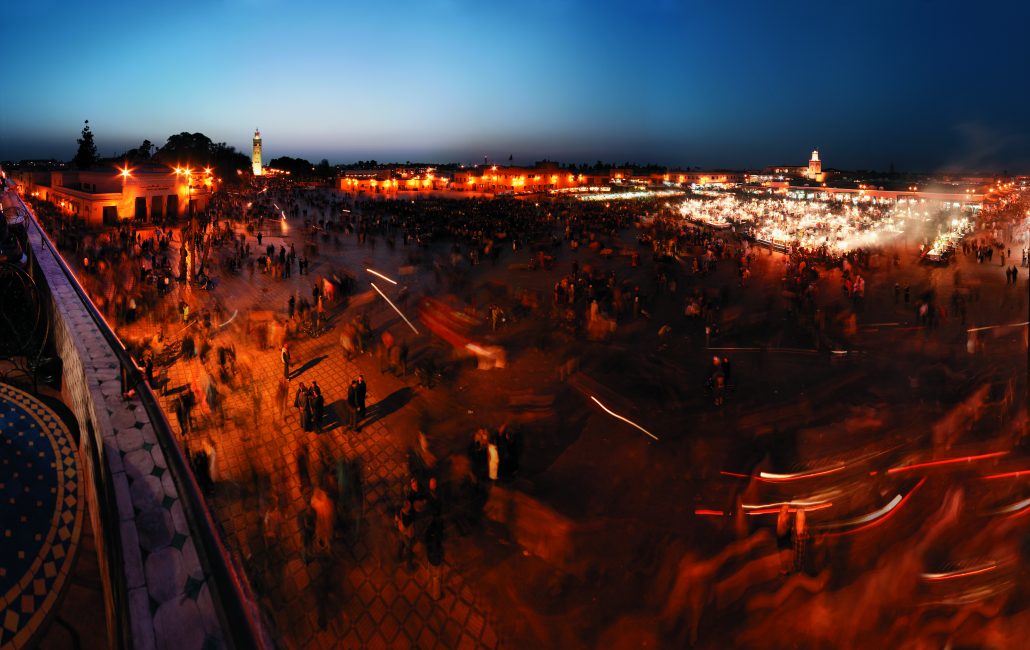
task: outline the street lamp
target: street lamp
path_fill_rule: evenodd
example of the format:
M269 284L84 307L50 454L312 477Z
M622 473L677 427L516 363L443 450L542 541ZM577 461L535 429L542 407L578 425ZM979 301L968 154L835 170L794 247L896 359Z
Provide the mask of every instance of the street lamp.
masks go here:
M187 198L187 206L188 212L187 216L192 217L192 199L191 201L192 194L191 192L192 188L191 184L192 180L192 169L188 167L185 168L177 167L173 170L177 176L184 176L186 179L188 200Z
M125 186L126 182L132 175L132 170L128 167L127 160L124 167L116 167L118 170L118 175L121 179L121 183L122 187L121 196L119 203L120 205L125 199Z

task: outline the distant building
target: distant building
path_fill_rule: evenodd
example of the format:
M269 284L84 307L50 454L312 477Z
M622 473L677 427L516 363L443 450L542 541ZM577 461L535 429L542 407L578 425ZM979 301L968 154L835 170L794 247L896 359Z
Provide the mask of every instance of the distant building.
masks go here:
M433 168L424 168L396 167L381 169L357 169L349 170L337 176L336 186L339 190L356 195L393 195L400 191L415 192L429 192L447 189L451 179L434 173Z
M431 192L444 190L488 194L514 194L539 193L560 190L572 190L608 186L615 178L618 183L632 178L632 169L581 171L562 167L553 161L542 161L531 167L514 166L482 165L455 171L450 178L434 173L433 168L396 167L383 169L349 170L337 176L336 188L357 195L391 195L401 192Z
M589 187L592 179L595 184L607 183L611 177L607 169L603 174L591 173L590 176L561 168L556 162L542 162L532 167L483 165L455 172L452 189L459 191L490 193L526 193ZM599 180L601 176L605 177L603 181Z
M194 210L204 210L217 181L209 170L173 169L154 162L123 170L112 168L83 171L29 171L13 172L22 193L50 202L67 214L81 218L90 225L115 224L122 220L131 219L147 222L167 216L185 216L191 204Z
M714 171L684 170L669 170L663 173L651 174L649 178L653 185L665 184L684 185L735 185L744 182L746 175L742 172L719 170Z
M765 178L777 176L805 178L820 183L824 182L828 175L822 168L822 161L820 160L818 150L813 150L809 162L807 166L780 165L771 166L764 168L764 174L755 174L753 180L774 180L771 178Z
M252 143L252 167L254 176L262 176L262 161L261 156L262 142L260 132L256 127Z
M825 178L825 175L822 170L821 163L818 150L813 150L811 156L805 175L805 177L819 183L824 182Z

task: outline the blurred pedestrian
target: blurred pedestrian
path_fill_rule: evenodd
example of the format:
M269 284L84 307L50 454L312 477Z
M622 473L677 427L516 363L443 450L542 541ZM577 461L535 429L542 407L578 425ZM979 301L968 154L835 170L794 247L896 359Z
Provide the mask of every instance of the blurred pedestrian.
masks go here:
M414 545L415 541L414 532L414 514L411 502L405 499L400 510L395 516L395 522L399 536L399 543L397 557L398 562L404 561L409 571L414 568Z
M283 343L281 350L281 359L283 366L284 376L287 381L291 380L290 374L291 356L288 345L287 343Z

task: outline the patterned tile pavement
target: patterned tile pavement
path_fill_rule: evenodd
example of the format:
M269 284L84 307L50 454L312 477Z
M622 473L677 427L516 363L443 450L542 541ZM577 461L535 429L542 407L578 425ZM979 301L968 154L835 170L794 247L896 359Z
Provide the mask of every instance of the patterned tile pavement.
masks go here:
M303 369L292 383L285 417L279 418L274 395L282 370L278 348L259 350L240 335L229 334L230 327L212 341L213 346L235 343L240 362L253 374L247 385L231 392L222 387L224 419L201 404L194 410L197 430L188 437L194 449L206 439L215 449L216 488L209 501L228 541L241 558L279 641L288 648L501 648L491 609L445 557L441 599L433 600L428 593L429 576L422 547L416 550L417 568L411 572L396 562L397 539L389 509L400 502L408 477L406 451L415 433L405 431L394 405L403 407L415 390L411 382L378 373L378 361L368 354L347 362L338 345L339 328L317 338L303 337L291 343L295 368ZM331 552L303 560L299 516L307 503L296 460L303 451L309 458L360 459L364 481L364 517L357 537L336 541ZM219 300L227 313L257 308L283 313L290 293L310 294L312 279L329 265L312 259L312 275L275 280L263 275L224 277L215 292L194 292L195 303ZM291 401L298 382L317 380L326 398L327 418L335 401L345 400L347 386L361 372L368 383L368 418L358 433L337 426L320 434L304 432ZM203 376L201 361L179 359L167 369L170 390ZM367 249L356 249L349 238L343 254L362 257L361 264L384 263L383 268L397 268L398 262L381 246L377 256ZM404 325L381 302L370 307L373 328ZM161 397L174 429L173 393ZM280 515L265 522L265 514L274 507ZM354 314L335 314L333 326ZM385 400L390 412L378 412L377 404Z

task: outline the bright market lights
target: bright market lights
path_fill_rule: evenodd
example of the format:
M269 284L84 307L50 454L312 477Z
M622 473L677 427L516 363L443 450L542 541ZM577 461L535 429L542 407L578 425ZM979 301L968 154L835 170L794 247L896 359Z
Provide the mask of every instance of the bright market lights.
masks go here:
M856 249L885 244L902 236L934 242L929 246L952 247L971 229L971 219L957 208L933 211L922 205L861 202L824 201L784 197L750 197L734 193L705 192L695 194L679 203L678 212L682 218L717 228L735 227L761 242L785 248L799 248L811 251L823 250L830 255L840 255Z
M577 197L580 200L589 201L630 200L637 199L660 198L666 197L681 196L685 192L674 190L642 190L640 191L608 192L604 192L584 194Z

